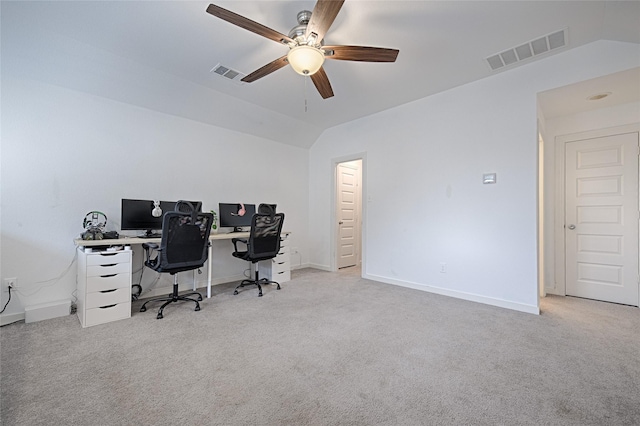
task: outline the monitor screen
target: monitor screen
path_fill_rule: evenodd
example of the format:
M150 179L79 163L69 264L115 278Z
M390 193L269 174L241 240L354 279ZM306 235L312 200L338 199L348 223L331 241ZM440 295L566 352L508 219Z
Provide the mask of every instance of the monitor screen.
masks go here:
M149 200L122 199L121 210L121 230L129 230L146 231L145 237L160 236L152 232L162 230L163 214L169 211L174 211L176 201L160 201L160 207L163 213L158 217L153 216L152 211L154 208L154 202ZM195 202L191 202L195 207Z
M250 227L252 218L256 211L255 204L231 203L219 203L219 213L220 227L233 227L235 231L240 231L242 227Z

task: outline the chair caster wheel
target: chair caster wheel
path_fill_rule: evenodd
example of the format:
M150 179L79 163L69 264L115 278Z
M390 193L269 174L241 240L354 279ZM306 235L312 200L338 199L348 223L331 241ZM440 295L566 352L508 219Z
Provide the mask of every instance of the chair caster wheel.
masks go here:
M157 315L157 319L161 319L163 318L163 314L162 313L158 313Z
M238 292L236 289L233 294L236 295L238 294Z
M193 310L197 311L200 311L200 306L196 306L197 307Z
M258 297L262 297L264 295L261 293L259 293Z
M140 312L146 312L147 308L146 310L146 306L145 308L144 306L140 308Z

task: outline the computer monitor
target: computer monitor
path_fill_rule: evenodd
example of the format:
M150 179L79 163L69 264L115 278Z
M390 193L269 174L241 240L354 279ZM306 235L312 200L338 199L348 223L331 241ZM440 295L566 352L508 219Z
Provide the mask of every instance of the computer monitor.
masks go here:
M154 201L150 200L122 199L121 212L121 230L146 231L141 237L154 238L162 236L158 231L162 230L163 215L167 212L175 209L176 201L160 201L160 207L162 211L161 215L157 217L153 216L152 211L154 208ZM196 207L196 202L191 203Z
M230 227L234 228L234 232L240 232L242 227L250 227L252 218L256 211L255 204L231 203L219 203L219 213L220 227Z

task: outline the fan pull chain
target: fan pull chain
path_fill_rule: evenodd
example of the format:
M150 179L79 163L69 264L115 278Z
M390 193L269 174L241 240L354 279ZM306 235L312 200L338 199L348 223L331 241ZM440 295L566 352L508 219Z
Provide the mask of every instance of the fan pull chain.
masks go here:
M304 110L306 114L307 112L307 82L310 77L306 76L305 75L304 81L305 79L304 90Z

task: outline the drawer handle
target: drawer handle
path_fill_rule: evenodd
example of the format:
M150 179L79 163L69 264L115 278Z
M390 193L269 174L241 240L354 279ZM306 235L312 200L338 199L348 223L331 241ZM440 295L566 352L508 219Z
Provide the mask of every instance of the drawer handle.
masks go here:
M99 292L101 293L109 293L117 291L117 289L108 289L110 290L105 290Z
M119 253L100 253L101 256L113 256Z
M112 308L118 305L116 304L111 304L113 305L109 305L98 307L101 309L105 309Z
M111 264L99 265L102 267L112 267L117 265L117 263L115 264Z
M116 276L119 274L109 274L107 275L102 275L99 277L103 278L107 278Z
M278 265L281 265L287 263L285 262L279 262Z

